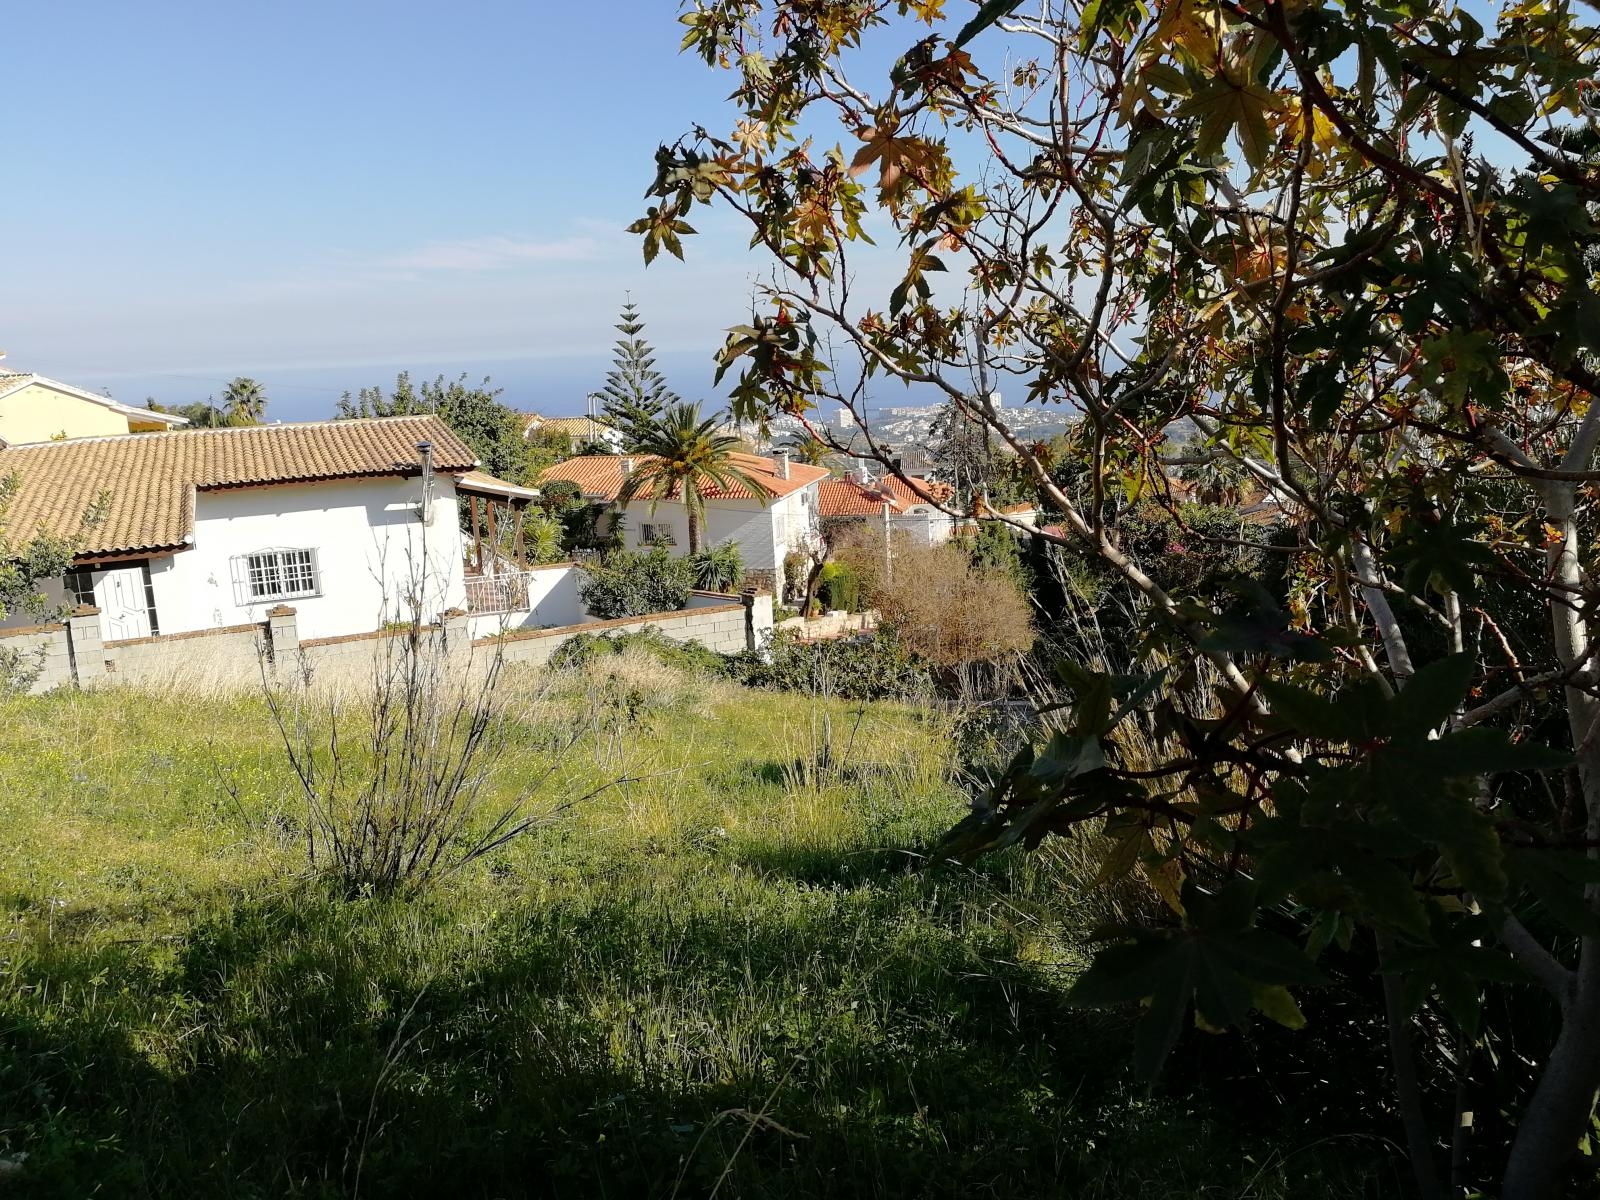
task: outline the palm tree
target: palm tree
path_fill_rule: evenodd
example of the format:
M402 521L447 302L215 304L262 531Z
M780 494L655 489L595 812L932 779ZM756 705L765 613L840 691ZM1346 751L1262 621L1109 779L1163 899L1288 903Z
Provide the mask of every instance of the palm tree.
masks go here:
M236 377L227 386L223 395L223 408L231 425L256 425L262 423L267 403L267 396L263 387L259 382L247 377Z
M617 501L619 507L637 499L649 499L652 515L661 499L681 499L687 514L690 555L700 553L705 510L705 491L712 490L730 491L741 486L765 506L770 492L735 461L741 445L738 439L718 432L716 419L701 419L699 404L682 402L669 405L656 420L641 428L634 448L643 460L624 479Z
M815 466L823 465L828 457L834 453L833 447L810 434L801 432L795 435L779 449L786 449L796 461Z

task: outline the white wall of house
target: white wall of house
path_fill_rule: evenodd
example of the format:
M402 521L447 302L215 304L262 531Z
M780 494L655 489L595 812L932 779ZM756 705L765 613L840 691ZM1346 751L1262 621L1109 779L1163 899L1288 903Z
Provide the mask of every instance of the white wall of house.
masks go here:
M196 497L195 539L193 548L151 563L151 579L163 635L257 622L279 602L295 608L302 640L371 631L386 621L410 617L409 597L422 585L422 616L431 620L447 607L464 607L463 548L454 485L448 478L436 478L430 522L425 530L420 518L421 483L419 477L371 479L201 492ZM318 588L313 596L252 599L245 578L245 556L269 549L315 550Z
M708 500L702 540L706 547L730 541L738 545L746 570L779 570L789 551L802 547L817 527L817 486L811 485L761 506L756 500ZM624 546L635 549L648 546L645 525L669 529L679 554L688 553L688 527L686 509L678 502L660 501L652 514L648 501L638 501L625 506Z
M926 546L939 544L948 540L952 534L954 522L950 516L928 506L914 504L905 513L892 515L890 519L891 529L908 534L915 544Z
M474 639L512 630L563 627L591 620L578 593L578 586L583 577L582 568L570 563L538 565L525 572L529 608L501 612L474 613L470 627Z

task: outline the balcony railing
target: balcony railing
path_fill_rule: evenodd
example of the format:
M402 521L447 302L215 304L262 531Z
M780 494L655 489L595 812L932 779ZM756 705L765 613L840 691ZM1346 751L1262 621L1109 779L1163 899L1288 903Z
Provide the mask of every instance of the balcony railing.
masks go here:
M529 609L529 573L517 571L477 576L469 574L465 579L467 608L470 613L485 614L525 611Z

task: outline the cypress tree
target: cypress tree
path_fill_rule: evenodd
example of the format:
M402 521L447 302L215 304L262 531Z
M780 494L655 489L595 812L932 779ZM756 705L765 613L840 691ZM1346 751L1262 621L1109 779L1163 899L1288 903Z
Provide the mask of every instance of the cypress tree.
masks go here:
M654 361L654 350L641 335L644 327L634 303L629 298L623 306L616 329L623 335L615 343L613 367L607 374L602 389L604 420L620 433L625 449L635 449L657 423L669 405L681 403L681 399L668 388Z

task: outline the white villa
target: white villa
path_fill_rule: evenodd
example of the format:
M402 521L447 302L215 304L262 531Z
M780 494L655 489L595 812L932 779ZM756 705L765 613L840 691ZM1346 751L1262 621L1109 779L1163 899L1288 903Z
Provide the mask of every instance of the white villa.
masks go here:
M15 476L18 484L5 518L12 538L26 540L38 533L77 538L75 570L44 589L53 603L98 607L105 641L214 630L261 622L275 605L293 606L303 638L327 638L376 630L387 620L409 618L414 602L428 621L446 609L467 607L458 494L498 501L529 493L476 471L477 456L435 416L414 416L75 438L0 449L0 477ZM0 628L28 625L35 617L15 612Z
M951 498L949 485L911 476L912 487L897 476L887 475L875 482L863 478L829 479L820 484L819 499L821 516L826 519L857 519L882 523L890 532L906 534L917 545L934 545L949 540L955 526L954 519L937 506Z
M705 492L706 519L702 539L707 547L730 541L738 546L750 581L781 592L784 560L790 551L808 549L816 539L819 523L819 488L829 476L827 469L791 462L785 454L774 458L735 453L732 461L762 488L760 497L742 486ZM541 486L564 480L578 486L584 498L595 504L615 505L626 478L645 461L643 456L591 455L575 457L550 468L540 477ZM686 552L688 541L687 514L681 500L667 498L653 503L642 498L627 504L621 513L624 544L632 549L666 542Z

